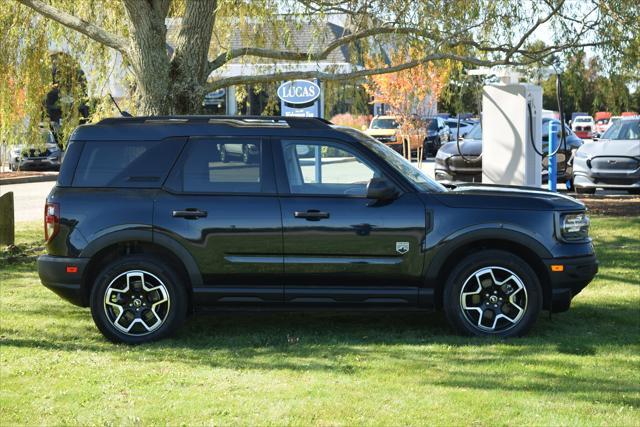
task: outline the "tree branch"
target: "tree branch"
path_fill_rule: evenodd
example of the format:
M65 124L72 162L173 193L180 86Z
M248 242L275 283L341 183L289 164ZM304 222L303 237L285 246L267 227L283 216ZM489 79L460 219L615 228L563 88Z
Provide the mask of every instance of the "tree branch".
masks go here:
M208 90L213 90L234 85L254 84L288 80L317 78L323 81L335 81L352 80L373 75L393 73L415 67L432 61L447 60L452 60L478 66L490 67L498 65L527 66L538 62L541 58L527 51L526 60L516 61L506 58L500 60L480 59L476 57L445 53L430 54L418 59L392 66L360 70L348 73L333 73L316 70L302 71L289 71L258 75L246 75L229 77L215 80L208 85ZM579 47L598 46L599 42L556 46L544 51L544 57L571 47Z
M214 60L209 62L209 74L234 59L243 56L254 56L264 58L295 61L319 61L325 59L336 49L346 44L351 43L360 39L382 34L422 34L424 31L411 27L375 27L338 38L329 44L325 49L320 52L312 52L308 53L264 48L252 48L248 47L233 49L219 55Z
M67 27L77 31L98 42L125 54L128 44L125 38L111 33L96 25L83 20L73 15L46 4L39 0L16 0L20 3L34 10L34 11Z
M525 32L519 40L507 53L506 58L510 59L512 55L518 51L526 41L533 33L536 30L543 24L549 21L552 17L556 15L562 7L564 3L564 0L560 0L555 7L553 7L547 16L543 18L538 18L534 25Z

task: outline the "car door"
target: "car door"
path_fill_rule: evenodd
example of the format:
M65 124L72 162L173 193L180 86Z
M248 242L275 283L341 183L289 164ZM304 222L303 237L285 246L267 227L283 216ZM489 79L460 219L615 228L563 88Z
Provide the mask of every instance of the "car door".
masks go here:
M155 202L154 213L154 228L156 235L163 235L178 241L192 255L202 275L203 286L193 290L199 301L207 303L238 303L283 302L283 284L282 229L280 207L276 193L271 152L267 142L254 137L221 138L205 137L191 137ZM236 156L222 160L220 154L226 145L231 146L251 146L253 155L247 158Z
M421 283L423 262L422 243L425 236L425 207L414 192L400 192L396 200L381 204L366 197L368 183L373 177L391 180L375 162L375 158L362 147L337 140L303 139L283 139L274 144L282 213L285 286L285 301L296 303L384 303L415 304L417 296L417 286Z

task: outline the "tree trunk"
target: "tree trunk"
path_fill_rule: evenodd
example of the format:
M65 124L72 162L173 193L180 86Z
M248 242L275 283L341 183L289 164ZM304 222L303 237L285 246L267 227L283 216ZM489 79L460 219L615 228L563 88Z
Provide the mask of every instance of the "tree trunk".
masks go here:
M171 93L175 114L192 114L201 112L203 99L205 94L208 69L208 54L215 18L216 0L203 0L187 2L176 44L175 52L171 65L170 77L172 84Z
M15 244L15 233L14 210L14 206L13 191L0 196L0 246L4 245L9 246Z
M137 86L136 91L139 104L138 110L143 114L150 115L164 115L174 113L170 92L170 77L169 73L170 65L167 49L166 38L165 16L160 11L155 9L147 1L133 0L125 0L125 8L130 21L135 24L129 27L130 35L130 45L128 49L128 57L136 79Z

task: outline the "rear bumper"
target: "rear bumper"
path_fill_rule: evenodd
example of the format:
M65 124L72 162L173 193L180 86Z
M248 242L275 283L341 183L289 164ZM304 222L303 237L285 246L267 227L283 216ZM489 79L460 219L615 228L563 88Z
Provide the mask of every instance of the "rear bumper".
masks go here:
M569 309L572 298L582 291L592 280L598 272L598 262L594 254L588 256L565 258L557 258L544 260L550 279L551 294L546 308L553 312L562 312ZM555 272L551 270L551 265L562 265L565 269L561 272Z
M85 269L89 261L89 258L74 258L60 257L48 255L42 255L37 259L38 273L42 284L64 299L76 305L84 307L88 305L88 299L84 291L82 284L82 280ZM74 272L67 272L67 267L75 267L78 269Z

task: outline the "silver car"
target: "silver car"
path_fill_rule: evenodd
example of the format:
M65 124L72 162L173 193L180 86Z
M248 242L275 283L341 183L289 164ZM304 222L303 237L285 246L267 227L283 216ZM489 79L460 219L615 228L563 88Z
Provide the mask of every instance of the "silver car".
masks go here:
M22 144L15 147L10 151L9 165L11 171L44 170L59 170L63 157L63 153L57 144L51 131L45 130L41 130L44 144L37 146L30 146Z
M624 117L615 123L603 134L602 138L584 144L577 151L574 159L573 172L573 183L577 193L595 194L596 188L611 189L624 189L633 194L640 194L640 116Z

